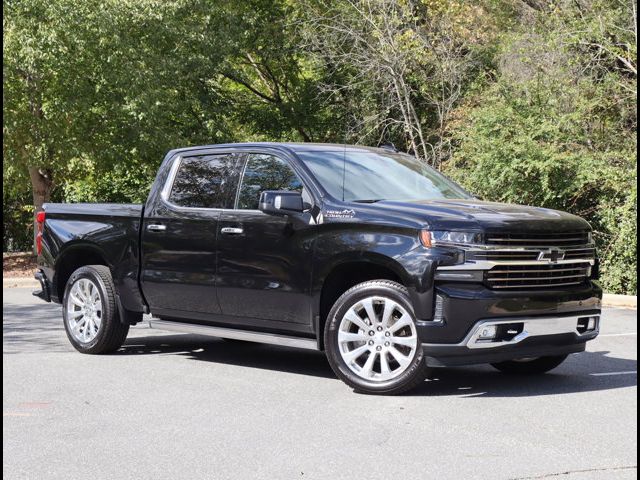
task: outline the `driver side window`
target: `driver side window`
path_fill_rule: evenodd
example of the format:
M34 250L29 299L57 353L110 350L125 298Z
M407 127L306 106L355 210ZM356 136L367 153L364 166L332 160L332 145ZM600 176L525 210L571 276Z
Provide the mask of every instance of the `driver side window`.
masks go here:
M275 156L267 154L249 154L246 166L241 182L238 195L237 209L250 209L257 210L259 205L259 200L261 192L268 190L294 191L303 192L304 198L303 185L290 166L286 162Z

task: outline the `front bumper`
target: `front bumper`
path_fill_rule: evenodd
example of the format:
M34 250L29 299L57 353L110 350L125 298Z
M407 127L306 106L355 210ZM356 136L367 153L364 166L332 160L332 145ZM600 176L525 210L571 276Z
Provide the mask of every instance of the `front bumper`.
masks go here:
M518 317L497 320L493 319L482 320L476 324L462 342L452 345L423 343L427 363L432 366L446 366L498 362L518 358L560 355L584 351L586 342L596 337L599 332L600 316L592 315L571 315L567 316L526 318ZM482 337L486 333L493 334L492 338Z
M481 284L445 283L436 285L435 296L439 304L439 321L417 321L418 333L424 348L428 364L432 366L444 366L499 362L518 358L569 354L585 350L585 342L598 336L599 318L593 331L578 331L578 320L600 315L602 289L592 280L586 284L571 288L504 292L489 289ZM505 335L500 342L476 342L479 328L489 325L499 325Z

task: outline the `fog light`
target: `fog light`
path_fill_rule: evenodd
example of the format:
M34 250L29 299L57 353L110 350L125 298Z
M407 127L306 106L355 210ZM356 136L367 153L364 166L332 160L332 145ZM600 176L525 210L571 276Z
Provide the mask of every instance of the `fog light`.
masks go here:
M577 326L577 332L581 334L588 332L594 332L597 330L599 321L599 316L595 315L596 316L581 317L578 319Z
M481 327L480 332L478 339L482 340L491 339L495 338L497 331L497 326L495 325L486 325L488 326Z

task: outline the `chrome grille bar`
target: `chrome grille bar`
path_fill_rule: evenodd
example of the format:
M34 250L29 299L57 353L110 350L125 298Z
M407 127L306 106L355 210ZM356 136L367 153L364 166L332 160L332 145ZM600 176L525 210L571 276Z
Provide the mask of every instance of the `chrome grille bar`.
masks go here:
M572 275L551 276L521 277L488 277L488 280L492 282L501 281L509 282L514 281L530 281L549 280L569 278L582 278L586 276L583 272L582 274Z
M506 246L510 245L519 246L527 245L541 247L583 246L589 245L589 232L583 231L577 232L553 233L525 233L521 234L513 233L488 233L486 237L486 243L490 245L497 245Z
M510 289L519 288L527 288L525 289L534 288L544 288L560 286L578 285L584 283L584 279L580 281L569 282L555 283L534 284L520 285L492 285L491 288L496 289L503 289L512 288Z
M562 269L558 268L552 270L548 269L519 269L497 270L493 269L490 271L492 274L501 273L509 274L516 273L547 273L551 271L554 272L579 271L585 272L589 267L574 267L572 268L566 268Z
M571 264L559 264L537 265L530 266L522 265L495 267L485 272L485 283L491 288L518 288L556 286L581 283L590 276L590 263L573 263Z

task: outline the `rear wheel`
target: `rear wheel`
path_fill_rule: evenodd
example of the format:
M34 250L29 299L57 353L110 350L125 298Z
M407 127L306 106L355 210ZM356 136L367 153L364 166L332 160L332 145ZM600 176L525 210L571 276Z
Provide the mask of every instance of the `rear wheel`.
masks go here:
M418 338L414 315L407 291L401 284L387 280L375 280L362 283L348 290L337 300L329 314L325 328L325 345L330 365L338 377L357 391L370 394L398 394L410 390L424 381L429 371L425 364L421 342Z
M110 353L117 350L124 343L130 326L121 322L119 316L116 302L115 287L108 267L100 265L93 265L79 268L70 276L65 289L63 300L63 314L65 330L72 345L81 353L96 354Z
M514 374L543 374L557 367L567 359L568 355L562 355L558 356L553 356L526 358L519 359L492 364L493 367L505 373Z

